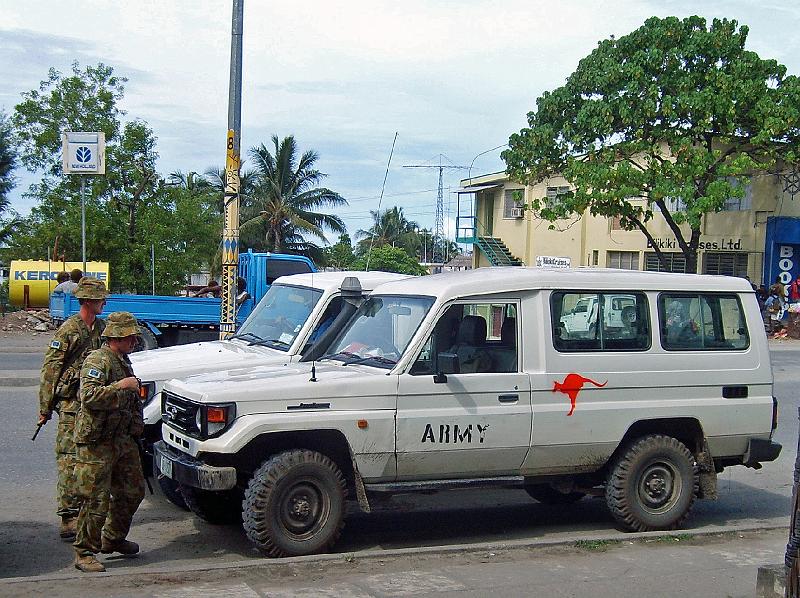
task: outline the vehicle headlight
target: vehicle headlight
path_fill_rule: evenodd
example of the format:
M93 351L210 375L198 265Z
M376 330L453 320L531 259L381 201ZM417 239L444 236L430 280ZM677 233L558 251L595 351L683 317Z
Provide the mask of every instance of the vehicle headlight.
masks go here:
M234 403L225 404L209 405L203 404L198 408L195 417L195 422L202 438L208 438L217 435L227 428L232 423L236 416Z

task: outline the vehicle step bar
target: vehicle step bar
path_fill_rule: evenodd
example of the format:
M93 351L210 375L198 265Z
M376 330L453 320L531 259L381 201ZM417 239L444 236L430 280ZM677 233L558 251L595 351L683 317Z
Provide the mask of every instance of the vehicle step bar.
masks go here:
M439 480L417 481L382 483L365 484L365 491L373 493L406 493L440 491L456 489L485 488L520 488L525 486L527 480L522 476L507 476L505 477L481 478L466 478Z

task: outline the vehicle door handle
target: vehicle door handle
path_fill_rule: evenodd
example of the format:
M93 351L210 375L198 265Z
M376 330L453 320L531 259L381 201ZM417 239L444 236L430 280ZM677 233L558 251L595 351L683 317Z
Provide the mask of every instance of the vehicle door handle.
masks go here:
M518 394L504 394L498 396L499 402L504 403L511 403L516 402L520 399Z

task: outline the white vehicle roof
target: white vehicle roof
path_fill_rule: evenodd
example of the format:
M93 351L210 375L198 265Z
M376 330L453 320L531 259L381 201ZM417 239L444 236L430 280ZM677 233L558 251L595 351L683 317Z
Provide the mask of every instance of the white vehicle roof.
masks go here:
M386 282L403 280L411 277L410 275L376 271L326 271L324 272L306 273L283 276L277 279L274 284L291 285L321 289L338 289L346 277L357 277L364 291L372 291L376 286Z
M748 280L738 277L637 271L589 267L561 269L532 267L486 267L467 271L449 272L416 278L412 281L387 282L378 290L379 294L394 295L423 295L436 297L441 302L468 296L543 289L615 290L717 291L722 292L754 292Z

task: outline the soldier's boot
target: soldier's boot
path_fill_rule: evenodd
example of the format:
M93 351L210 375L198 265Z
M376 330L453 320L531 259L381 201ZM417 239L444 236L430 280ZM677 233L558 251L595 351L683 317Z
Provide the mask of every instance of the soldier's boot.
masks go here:
M106 570L103 564L99 562L93 554L83 555L76 552L76 556L74 565L76 569L90 573L105 572Z
M75 540L76 534L77 518L73 516L62 516L59 528L59 535L62 540L71 542Z
M136 543L125 539L119 540L110 540L105 537L102 537L101 553L108 554L116 552L125 555L133 555L139 553L139 545Z

